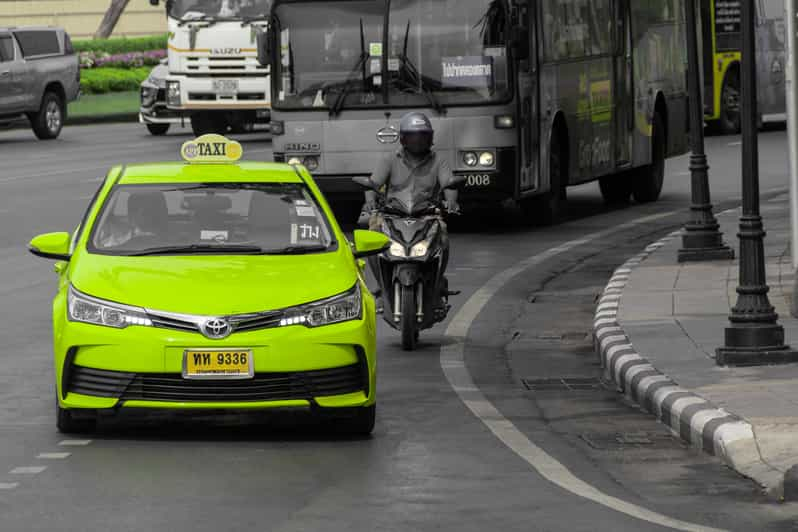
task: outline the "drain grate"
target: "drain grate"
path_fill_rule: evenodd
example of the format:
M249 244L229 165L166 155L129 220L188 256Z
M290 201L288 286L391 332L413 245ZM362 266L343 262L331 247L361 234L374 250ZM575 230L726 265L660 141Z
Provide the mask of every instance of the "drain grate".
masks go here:
M597 377L558 377L556 378L533 379L529 378L522 379L522 382L527 389L534 392L547 391L582 391L600 389L602 386L601 380Z
M636 448L639 449L659 449L683 447L683 444L672 436L666 433L644 432L637 432L619 433L599 433L581 434L579 437L594 449L610 451Z

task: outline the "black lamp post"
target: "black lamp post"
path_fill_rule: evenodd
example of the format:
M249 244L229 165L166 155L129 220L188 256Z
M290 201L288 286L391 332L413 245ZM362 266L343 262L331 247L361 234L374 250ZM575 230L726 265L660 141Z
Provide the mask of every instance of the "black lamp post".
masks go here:
M768 297L769 288L767 284L763 241L765 234L760 213L758 159L755 43L755 16L753 0L743 0L741 13L742 47L742 93L741 97L743 210L739 228L740 247L738 300L729 317L731 324L725 331L725 346L717 349L716 363L720 365L752 365L780 363L798 361L798 353L784 344L784 329L778 322L778 316Z
M712 260L728 260L734 258L734 251L724 244L718 223L714 216L710 196L707 158L705 154L704 137L703 102L699 70L698 35L695 0L687 0L687 36L689 107L691 135L691 154L690 158L691 186L691 196L690 219L686 224L682 236L682 247L678 252L678 262Z

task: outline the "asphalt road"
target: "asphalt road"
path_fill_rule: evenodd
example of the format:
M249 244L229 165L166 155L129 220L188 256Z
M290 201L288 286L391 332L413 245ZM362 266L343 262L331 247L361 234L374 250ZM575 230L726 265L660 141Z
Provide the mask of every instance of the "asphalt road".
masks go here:
M105 424L89 441L62 437L54 430L50 311L56 281L50 263L28 255L24 244L37 233L73 229L106 170L113 164L176 159L185 134L153 139L142 127L131 124L66 128L58 141L41 143L25 130L0 132L0 393L0 531L261 531L545 530L558 531L701 529L711 527L733 530L798 530L798 506L763 500L755 486L731 472L713 458L685 448L661 426L598 382L599 371L589 336L595 299L615 266L684 221L689 195L686 157L669 161L666 187L661 202L610 210L603 205L596 184L572 189L570 220L553 228L519 228L511 215L475 216L456 225L452 239L451 284L461 291L449 322L423 335L419 351L403 353L396 332L380 327L378 426L370 439L345 439L283 418L249 425L236 417L185 421L173 418ZM708 138L713 196L721 209L735 206L739 193L739 138ZM778 131L761 135L762 189L766 197L786 190L786 134ZM246 159L270 159L268 136L241 136ZM579 378L583 389L539 389L541 379Z

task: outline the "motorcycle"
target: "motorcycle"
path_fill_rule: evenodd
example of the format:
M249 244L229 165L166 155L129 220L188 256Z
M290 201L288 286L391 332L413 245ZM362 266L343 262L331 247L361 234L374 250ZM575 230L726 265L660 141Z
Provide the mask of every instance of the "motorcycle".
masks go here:
M443 210L437 206L418 212L409 213L383 206L378 211L382 218L381 231L391 238L392 244L385 252L368 260L380 286L379 296L382 300L383 318L393 328L401 332L402 348L409 351L416 348L421 331L428 329L445 320L451 308L449 297L460 293L450 291L444 272L448 257Z

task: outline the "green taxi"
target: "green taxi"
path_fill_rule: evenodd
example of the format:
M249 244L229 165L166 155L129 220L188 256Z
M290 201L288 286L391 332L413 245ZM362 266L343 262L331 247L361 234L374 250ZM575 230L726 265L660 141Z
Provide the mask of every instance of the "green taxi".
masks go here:
M294 409L329 414L341 428L360 435L372 432L375 417L376 355L375 303L363 280L364 257L382 252L390 243L385 235L355 230L352 243L347 240L320 191L304 166L237 161L243 153L240 144L217 135L206 135L182 145L183 162L121 166L111 169L74 233L50 233L35 237L28 246L34 255L56 260L59 283L52 310L58 430L67 433L92 431L100 414L132 409L217 410Z

